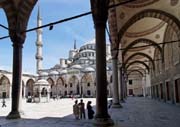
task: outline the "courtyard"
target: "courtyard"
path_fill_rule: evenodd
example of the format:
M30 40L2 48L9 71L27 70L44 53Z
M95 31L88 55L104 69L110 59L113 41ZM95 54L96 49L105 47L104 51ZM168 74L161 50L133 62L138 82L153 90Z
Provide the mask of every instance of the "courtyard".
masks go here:
M10 100L7 100L7 108L0 108L0 123L1 127L92 127L94 121L86 119L87 120L75 120L72 114L72 106L74 103L75 99L71 100L73 99L67 99L52 100L48 103L26 103L26 100L23 100L22 105L22 119L12 120L6 120L5 117L9 113L10 109ZM130 97L126 99L126 103L122 103L123 108L119 109L112 109L114 108L108 109L109 113L115 124L115 127L179 127L180 123L180 107L176 105L166 103L159 101L141 97ZM84 98L85 105L90 99L95 110L95 98ZM77 100L80 101L80 99Z

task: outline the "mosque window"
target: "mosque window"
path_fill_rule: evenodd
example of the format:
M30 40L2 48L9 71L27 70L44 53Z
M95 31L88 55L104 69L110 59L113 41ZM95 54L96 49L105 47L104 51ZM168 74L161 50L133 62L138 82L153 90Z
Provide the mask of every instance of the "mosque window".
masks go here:
M72 87L72 83L70 83L70 87Z
M91 91L89 90L87 90L87 95L90 96L91 95Z
M65 88L67 88L67 84L65 84Z
M132 85L132 80L129 80L129 85Z
M90 87L90 83L88 81L87 86Z

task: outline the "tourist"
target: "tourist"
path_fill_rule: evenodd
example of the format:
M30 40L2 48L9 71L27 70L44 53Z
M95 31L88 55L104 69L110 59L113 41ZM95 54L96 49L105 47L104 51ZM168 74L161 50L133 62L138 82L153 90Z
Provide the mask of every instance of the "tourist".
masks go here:
M85 113L85 105L82 99L81 99L79 104L80 114L80 119L84 118L85 119L86 118Z
M94 112L91 105L92 102L90 101L88 101L87 106L88 115L88 119L93 119L94 115Z
M110 109L113 103L112 98L109 102L108 109Z
M5 98L3 98L2 103L2 107L7 107L6 104Z
M73 106L73 113L75 117L75 119L79 119L79 111L78 100L76 100L74 105Z

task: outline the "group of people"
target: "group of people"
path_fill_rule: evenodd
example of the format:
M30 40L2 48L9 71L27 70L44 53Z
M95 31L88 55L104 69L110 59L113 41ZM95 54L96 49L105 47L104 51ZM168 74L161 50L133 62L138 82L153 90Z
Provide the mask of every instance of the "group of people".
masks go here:
M85 105L82 99L81 99L79 104L77 99L76 101L75 99L75 104L73 106L73 113L75 117L75 119L86 119L85 106ZM93 109L91 105L91 103L93 102L89 101L87 103L87 109L88 119L93 119L94 115L94 113Z

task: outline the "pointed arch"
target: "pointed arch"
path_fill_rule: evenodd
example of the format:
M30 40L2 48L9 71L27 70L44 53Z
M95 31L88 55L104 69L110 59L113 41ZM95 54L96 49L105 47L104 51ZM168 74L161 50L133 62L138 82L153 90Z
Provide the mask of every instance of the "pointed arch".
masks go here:
M128 45L123 51L122 53L122 56L125 56L125 54L128 52L129 49L131 49L135 45L139 43L145 43L145 44L149 44L155 47L155 48L158 48L158 49L161 52L161 54L163 56L163 51L162 51L162 48L157 43L149 39L146 39L146 38L139 38L139 39L135 40ZM162 58L163 58L163 57Z
M141 71L137 70L132 70L128 72L127 75L129 76L131 73L136 72L138 72L143 78L144 75Z
M0 78L0 99L1 97L5 98L10 97L10 93L11 95L10 90L10 82L9 78L4 75Z
M5 1L1 3L0 3L6 14L6 15L8 22L9 34L11 38L12 39L13 39L12 37L15 33L13 32L21 32L26 31L27 26L29 18L34 7L37 1L38 0L23 0L16 2L18 1L7 0ZM24 38L26 34L27 33L23 33Z
M150 56L146 54L141 52L136 52L138 53L135 53L128 57L124 63L126 65L129 61L130 60L134 57L139 55L142 56L143 56L149 59L149 61L152 63L153 67L153 71L155 68L155 64L153 60Z
M148 17L157 18L165 22L169 25L176 31L178 36L180 36L180 21L174 16L168 13L161 10L151 9L146 9L144 10L139 12L130 18L126 23L120 30L118 33L118 46L121 42L121 40L124 34L131 25L135 23L139 20L144 19L142 18Z
M146 71L143 67L139 66L132 66L130 67L125 71L137 70L142 71L144 72L141 72L145 74L146 72Z
M26 84L26 98L28 96L32 96L33 94L33 88L35 81L33 79L29 79Z
M126 71L131 65L138 63L141 64L146 67L146 68L148 71L149 73L149 69L150 70L148 65L145 63L141 61L135 60L137 61L135 61L128 63L129 64L124 67L126 67Z
M50 85L55 85L55 82L54 81L50 76L47 80Z

